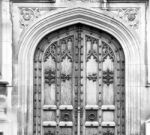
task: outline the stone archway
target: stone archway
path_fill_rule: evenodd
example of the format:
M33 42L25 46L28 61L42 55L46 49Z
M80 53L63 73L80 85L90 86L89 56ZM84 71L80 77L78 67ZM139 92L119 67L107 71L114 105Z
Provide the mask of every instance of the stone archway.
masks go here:
M46 35L51 32L69 25L80 23L88 25L107 32L114 36L118 40L122 46L125 56L126 65L125 66L125 89L126 97L125 99L126 103L125 107L126 113L126 135L135 134L140 134L140 77L141 71L140 62L141 64L139 51L138 49L139 43L132 32L120 22L114 19L107 15L102 11L98 12L83 8L73 8L75 9L59 10L55 11L48 14L38 19L35 23L28 27L20 39L20 49L18 55L18 76L19 104L19 108L18 112L20 119L18 119L18 123L20 128L19 130L19 134L23 135L23 134L27 135L32 134L33 114L32 110L33 106L33 63L34 53L37 46L41 39Z

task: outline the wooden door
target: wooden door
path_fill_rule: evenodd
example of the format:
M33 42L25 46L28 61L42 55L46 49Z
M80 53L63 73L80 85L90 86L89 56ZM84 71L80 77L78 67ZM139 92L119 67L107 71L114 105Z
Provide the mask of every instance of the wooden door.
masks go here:
M120 135L118 134L125 135L125 108L124 78L124 56L120 45L115 38L104 32L84 25L79 25L70 26L52 33L43 38L36 49L34 63L34 74L33 119L33 134L36 135Z

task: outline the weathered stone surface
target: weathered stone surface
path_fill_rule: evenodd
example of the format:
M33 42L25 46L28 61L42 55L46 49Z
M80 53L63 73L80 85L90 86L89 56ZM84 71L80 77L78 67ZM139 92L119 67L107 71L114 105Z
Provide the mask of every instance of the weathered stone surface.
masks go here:
M54 3L49 3L49 0L10 0L1 0L0 3L0 57L0 99L0 132L2 132L6 135L29 135L33 133L32 125L33 115L33 73L33 58L35 50L40 41L45 35L63 27L77 23L82 23L96 28L112 34L120 43L125 54L125 93L126 131L126 135L149 135L149 126L150 112L150 38L150 5L147 5L148 1L134 0L131 1L127 0L109 0L104 2L103 0L58 0ZM7 82L9 83L6 88Z

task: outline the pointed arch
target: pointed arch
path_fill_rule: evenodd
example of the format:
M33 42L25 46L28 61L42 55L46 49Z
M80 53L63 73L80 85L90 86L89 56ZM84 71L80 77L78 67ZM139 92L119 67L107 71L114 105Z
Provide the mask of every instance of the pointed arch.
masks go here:
M33 59L35 50L37 46L41 39L49 33L61 28L74 24L80 23L91 26L104 31L114 36L120 43L123 49L125 56L126 65L125 66L125 76L126 108L126 135L133 134L140 134L140 88L141 84L140 83L141 69L140 65L141 63L141 59L139 49L139 42L135 35L135 33L131 31L128 27L124 26L122 23L108 15L105 11L98 11L100 12L78 7L80 8L66 9L62 9L53 11L42 17L38 19L26 29L26 30L22 35L19 42L20 48L18 54L18 81L19 101L19 105L18 114L19 118L18 121L20 129L19 134L22 135L27 135L32 134L32 123L33 91Z

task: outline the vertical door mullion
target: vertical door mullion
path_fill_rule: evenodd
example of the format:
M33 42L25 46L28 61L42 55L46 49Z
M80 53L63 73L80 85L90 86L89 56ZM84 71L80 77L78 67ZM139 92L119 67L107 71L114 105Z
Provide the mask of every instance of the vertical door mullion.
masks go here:
M101 108L102 104L102 47L101 38L99 39L98 52L99 53L98 55L99 65L98 66L99 70L98 68L99 72L98 75L99 79L98 82L99 86L98 87L99 91L97 92L99 92L98 95L99 99L98 97L98 104L99 108L98 113L98 117L99 123L102 123L102 112ZM102 135L102 128L100 125L98 130L100 131L98 131L99 133L97 134Z
M86 63L85 56L86 58L85 54L86 56L85 51L85 33L84 29L82 29L81 36L81 45L80 49L81 48L80 52L81 58L81 64L80 62L81 66L81 74L80 72L81 76L81 81L80 79L81 85L81 90L80 92L81 96L80 94L81 102L81 109L82 107L81 111L81 115L80 113L81 117L81 121L82 125L80 128L81 128L80 134L81 132L81 135L85 135L85 128L84 123L86 118L85 117L85 112L86 114L85 109L85 98L86 92L85 94L85 89L86 83L85 85L86 79L85 80L86 76L85 74L86 68Z
M61 49L60 42L58 39L57 46L58 44L57 49L57 56L56 69L57 69L56 72L57 76L56 77L56 84L57 82L56 91L56 104L57 108L56 113L56 124L57 122L56 131L57 132L56 135L60 134L59 133L59 129L60 130L59 126L60 112L59 108L61 99L60 100L61 94L60 96L61 92L61 85L60 74L61 76L60 70L61 66L60 68L61 64L61 54L60 56L61 52Z
M78 122L78 130L77 134L80 135L81 131L82 121L81 123L82 118L81 120L82 111L81 113L82 109L81 104L81 86L82 88L81 79L81 39L82 41L81 34L81 27L79 24L77 27L77 41L78 55L77 54L78 58L77 57L78 61L78 73L77 74L78 78L77 82L78 80L78 95L77 93L78 99L77 97L78 101L78 118L77 116Z
M75 127L74 135L77 135L78 133L78 75L79 69L78 64L79 66L79 59L78 61L79 58L78 53L79 55L78 44L78 35L76 29L77 31L77 27L75 25L75 32L74 30L75 34L75 38L74 42L75 40L74 47L74 82L75 80L74 85L75 89L74 90L74 96L75 94L74 99L74 116L75 122L74 120L75 124L74 123Z

